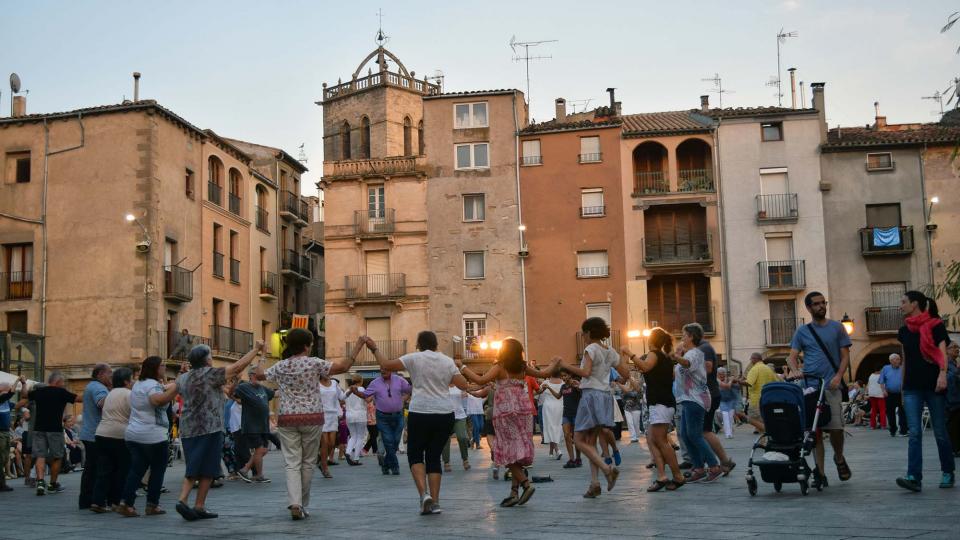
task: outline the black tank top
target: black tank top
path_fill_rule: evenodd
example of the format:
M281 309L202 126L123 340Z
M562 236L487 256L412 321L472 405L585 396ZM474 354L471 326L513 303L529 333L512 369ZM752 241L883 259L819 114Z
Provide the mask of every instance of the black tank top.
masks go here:
M662 405L668 407L676 407L675 398L673 394L673 363L665 354L656 350L652 352L657 356L657 361L653 369L643 374L646 382L646 393L648 406L657 405Z

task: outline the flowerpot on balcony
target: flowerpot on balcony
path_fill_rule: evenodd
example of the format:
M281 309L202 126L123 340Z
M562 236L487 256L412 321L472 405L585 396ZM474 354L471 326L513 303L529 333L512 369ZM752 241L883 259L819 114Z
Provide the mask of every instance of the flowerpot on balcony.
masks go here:
M758 219L766 219L767 217L767 212L764 210L762 210L758 212Z

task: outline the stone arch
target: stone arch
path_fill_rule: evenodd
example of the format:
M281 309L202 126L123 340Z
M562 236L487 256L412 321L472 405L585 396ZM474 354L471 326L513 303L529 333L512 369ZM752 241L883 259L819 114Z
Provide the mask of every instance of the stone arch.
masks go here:
M401 61L392 53L383 47L379 47L365 57L353 74L353 79L358 78L363 69L372 58L377 57L378 70L382 72L387 71L386 60L388 58L394 62L397 66L399 73L405 77L411 78L411 76Z
M902 349L900 344L897 339L891 338L872 342L858 352L857 358L852 359L851 366L854 376L854 380L860 380L865 383L875 368L881 367L889 362L888 358L891 353L901 354Z

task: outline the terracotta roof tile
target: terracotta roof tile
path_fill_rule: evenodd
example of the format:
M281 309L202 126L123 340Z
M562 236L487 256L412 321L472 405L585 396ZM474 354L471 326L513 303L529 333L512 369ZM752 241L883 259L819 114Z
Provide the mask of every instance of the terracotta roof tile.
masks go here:
M769 107L756 107L720 108L708 109L705 113L698 109L694 109L689 112L702 115L712 118L756 117L757 116L775 116L799 114L816 114L817 110L812 108L806 109L797 109L782 107Z
M947 126L930 122L915 128L903 129L878 130L874 127L840 127L829 130L827 143L822 146L825 151L840 151L847 148L880 147L887 146L904 146L928 144L955 144L960 143L960 126Z
M580 130L591 129L597 129L611 127L616 127L622 125L622 121L619 118L599 121L587 120L582 120L567 122L559 122L552 120L540 123L532 124L520 131L521 135L527 134L551 132Z
M492 89L488 90L477 90L453 92L448 92L430 95L426 95L422 98L426 100L431 99L445 98L463 96L501 95L508 94L512 94L521 91L514 89Z
M667 111L660 112L632 114L623 116L624 135L646 135L699 132L709 131L712 122L707 118L694 114L690 111Z

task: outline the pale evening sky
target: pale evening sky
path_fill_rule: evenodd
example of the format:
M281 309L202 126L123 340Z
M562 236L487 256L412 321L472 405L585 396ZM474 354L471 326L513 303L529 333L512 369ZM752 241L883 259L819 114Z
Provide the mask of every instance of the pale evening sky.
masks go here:
M0 1L0 116L10 113L6 74L17 71L28 91L28 113L50 112L119 102L132 96L132 71L142 71L141 97L155 99L196 125L232 137L283 148L295 156L302 142L309 158L308 185L319 179L322 166L322 135L321 84L348 78L363 57L375 48L378 8L383 8L387 47L420 76L442 69L446 91L525 87L523 64L511 61L510 41L560 40L530 50L553 58L531 63L533 119L552 119L554 97L573 101L591 99L590 107L607 103L606 87L615 86L625 113L694 108L712 84L700 80L719 73L724 83L724 106L776 105L775 90L764 84L776 73L776 32L782 27L799 33L782 46L785 104L790 100L786 68L795 66L804 83L825 81L829 125L860 125L872 122L874 100L891 123L936 121L937 103L920 99L946 87L960 66L960 26L945 34L938 33L950 13L960 8L958 2L840 1L795 0L724 2L571 1L399 2L356 0L349 2L290 1Z

